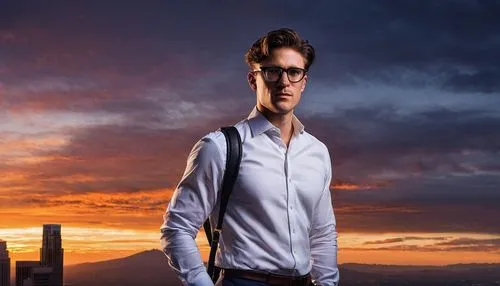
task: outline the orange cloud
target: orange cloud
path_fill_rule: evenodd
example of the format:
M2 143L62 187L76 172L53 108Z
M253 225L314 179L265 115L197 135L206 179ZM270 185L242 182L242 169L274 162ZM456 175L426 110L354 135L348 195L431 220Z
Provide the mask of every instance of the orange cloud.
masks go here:
M335 212L341 214L359 214L376 213L380 214L389 213L418 213L422 212L418 208L409 206L400 206L394 205L396 206L377 204L364 204L360 205L348 205L340 206L335 208Z
M162 215L173 193L172 189L160 189L127 193L123 192L109 193L61 194L31 194L19 195L13 198L6 193L0 193L0 201L4 202L0 211L1 220L0 228L25 227L46 223L52 221L70 226L95 226L121 228L148 229L158 229L162 222Z
M365 190L378 189L382 188L387 187L390 185L390 181L382 181L376 182L369 184L358 184L351 182L338 179L335 179L330 187L331 189L336 190Z
M1 154L23 152L27 153L32 151L43 150L50 150L58 148L67 144L68 142L67 137L60 134L39 134L35 136L31 136L25 135L20 138L4 138L8 135L3 134L4 140L0 146L0 150Z

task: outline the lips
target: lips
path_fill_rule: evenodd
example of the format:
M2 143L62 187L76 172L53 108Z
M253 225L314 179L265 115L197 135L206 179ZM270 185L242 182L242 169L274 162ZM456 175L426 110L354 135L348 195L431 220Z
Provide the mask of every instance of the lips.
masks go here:
M291 97L292 95L292 94L285 92L280 92L276 93L276 96L281 97L287 97L285 96Z

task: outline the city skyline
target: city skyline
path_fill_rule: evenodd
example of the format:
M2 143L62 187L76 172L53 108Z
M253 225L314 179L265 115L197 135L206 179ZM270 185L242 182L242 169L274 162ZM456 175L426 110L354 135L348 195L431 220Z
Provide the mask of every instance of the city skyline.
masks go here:
M316 47L318 59L311 68L308 84L296 113L308 132L325 142L331 153L334 173L331 188L339 235L339 262L434 265L462 263L500 262L500 230L496 218L500 216L500 109L500 56L500 3L493 1L421 1L403 4L393 1L338 1L307 4L297 1L267 3L265 8L253 3L199 3L195 11L189 3L150 3L88 0L76 3L28 1L1 1L0 9L0 239L8 241L11 261L32 260L40 256L40 225L52 222L64 225L64 261L66 265L122 257L148 249L159 249L161 217L183 172L190 149L201 136L224 125L234 124L248 115L256 101L247 84L243 55L256 38L269 30L291 26ZM203 232L196 237L204 257L208 250Z
M11 286L11 280L17 286L30 286L35 285L46 286L63 286L63 272L64 250L62 247L61 228L61 224L42 224L42 241L40 251L40 256L38 260L25 260L15 259L13 265L4 265L5 258L9 259L6 241L0 239L0 286ZM16 275L12 275L13 269ZM4 278L6 273L7 279Z
M7 248L7 242L3 240L0 239L0 286L10 286L10 279L11 281L10 273L10 269L11 261L9 256L9 252Z

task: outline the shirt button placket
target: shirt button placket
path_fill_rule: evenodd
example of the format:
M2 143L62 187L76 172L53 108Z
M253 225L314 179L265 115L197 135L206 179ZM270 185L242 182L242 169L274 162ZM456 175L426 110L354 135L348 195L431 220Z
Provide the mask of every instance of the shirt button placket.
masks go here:
M295 199L295 189L293 188L291 175L292 175L291 165L290 158L290 146L285 154L286 174L287 178L286 179L287 184L288 202L289 206L288 210L289 214L289 218L290 240L292 251L292 255L294 262L294 269L296 264L296 256L297 254L295 248L295 222L294 224L295 218L293 210L293 206Z

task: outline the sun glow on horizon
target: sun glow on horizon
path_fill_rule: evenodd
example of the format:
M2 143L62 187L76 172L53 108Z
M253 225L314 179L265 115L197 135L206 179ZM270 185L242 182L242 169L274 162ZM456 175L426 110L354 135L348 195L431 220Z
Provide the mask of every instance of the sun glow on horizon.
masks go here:
M491 263L500 262L500 254L498 250L494 251L491 242L500 239L500 235L464 233L386 233L382 234L358 233L341 233L338 238L339 252L339 263L364 263L410 265L442 265L460 263ZM139 252L152 249L160 249L160 230L128 229L62 226L62 231L63 246L65 253L65 264L69 265L79 263L105 260L127 256ZM0 228L0 237L7 242L9 251L13 260L38 259L42 236L42 226L38 227L12 228ZM195 238L203 259L207 260L209 248L204 231L200 231ZM477 249L471 248L475 245Z

